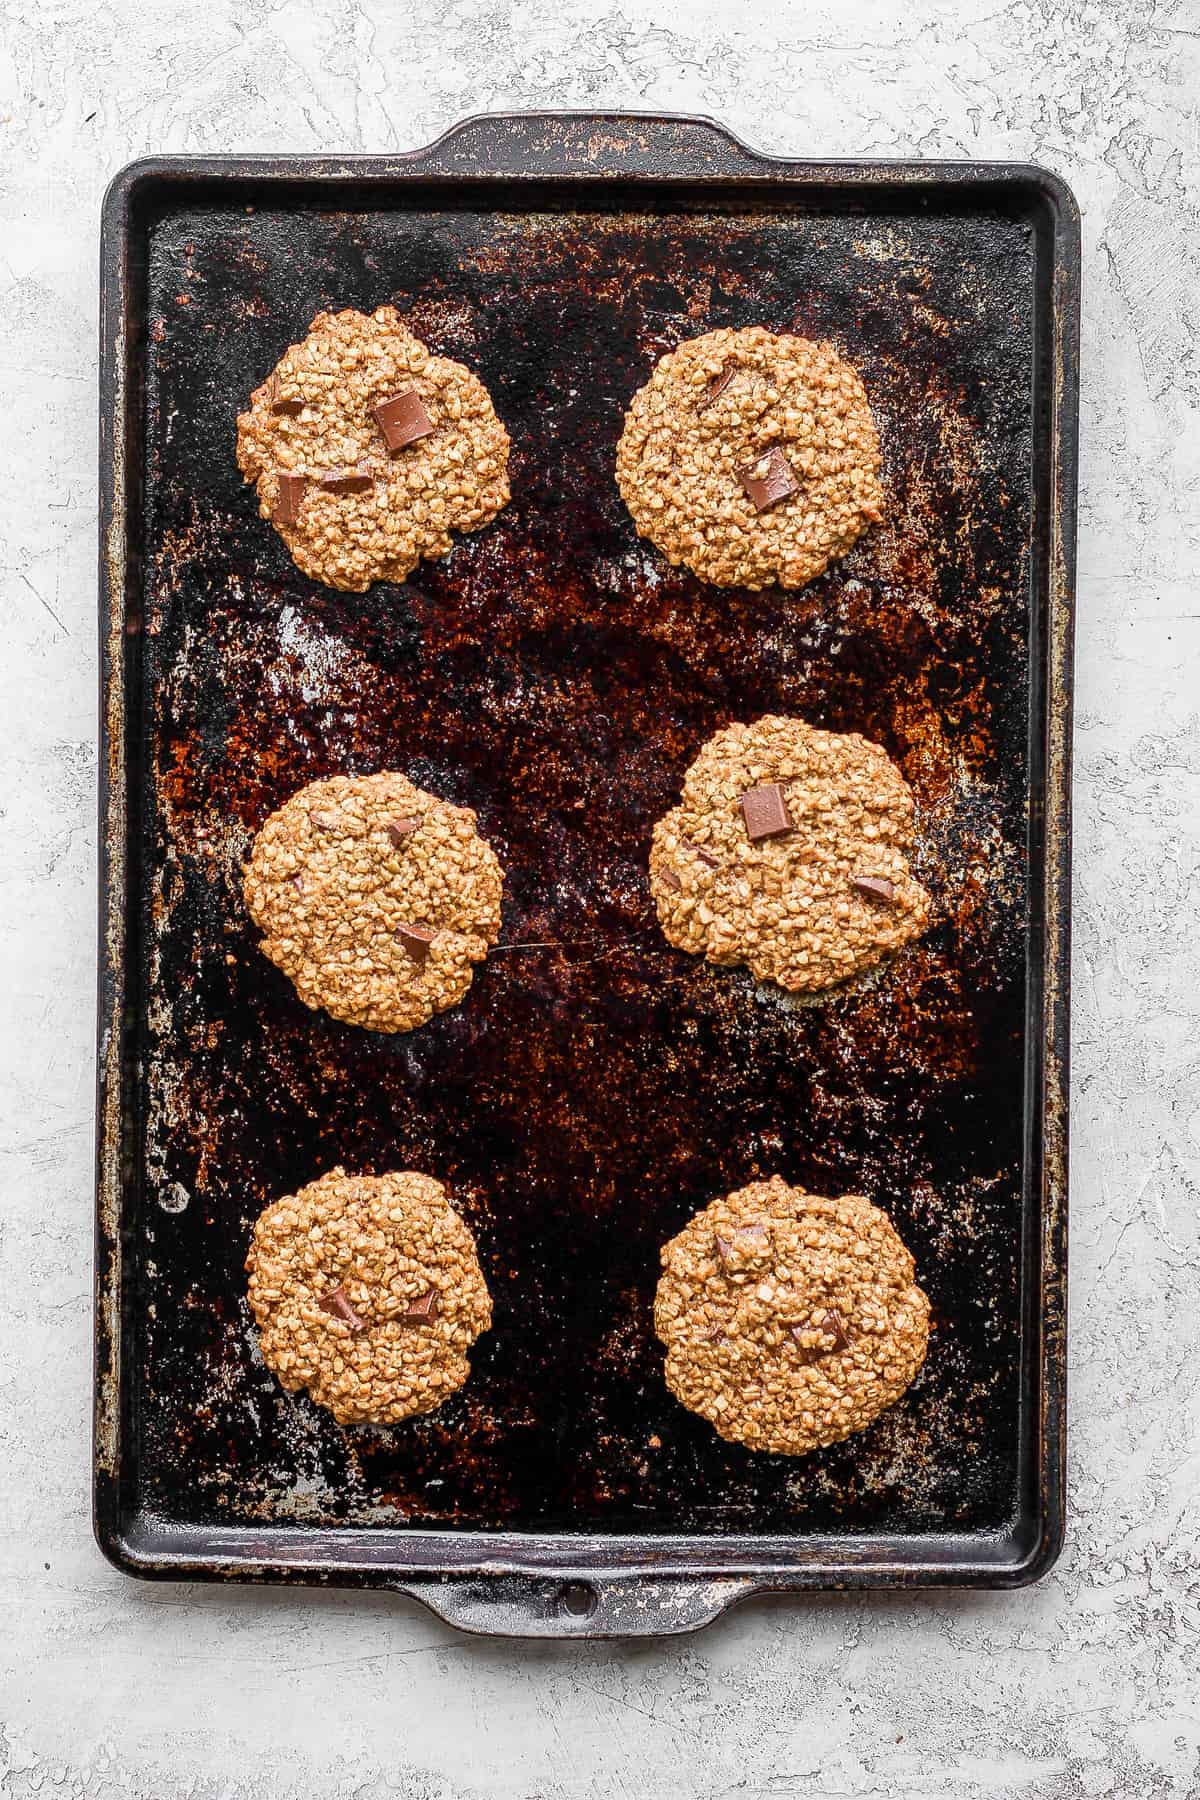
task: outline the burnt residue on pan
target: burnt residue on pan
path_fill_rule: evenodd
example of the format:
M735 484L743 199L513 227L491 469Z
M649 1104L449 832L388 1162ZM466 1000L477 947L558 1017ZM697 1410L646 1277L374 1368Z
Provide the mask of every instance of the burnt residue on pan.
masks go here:
M192 1522L287 1520L651 1532L981 1531L1016 1514L1024 1051L1033 247L1023 219L998 210L691 210L680 198L656 211L221 210L200 206L162 216L150 237L145 450L144 811L141 858L144 1162L127 1317L139 1365L138 1462L142 1500L159 1516ZM880 741L906 772L920 801L919 875L937 897L928 937L854 991L812 1006L670 950L656 929L645 873L651 828L707 734L772 709ZM747 1454L680 1409L664 1387L651 1316L660 1244L716 1194L773 1170L823 1193L863 1191L887 1208L914 1253L936 1317L929 1362L905 1401L863 1436L798 1462ZM803 593L719 591L673 569L636 537L612 480L623 409L659 354L701 329L755 323L831 339L862 369L884 443L889 521ZM238 477L234 422L249 393L320 308L395 302L432 346L478 369L513 437L512 503L493 525L400 585L344 596L303 579ZM503 940L460 1007L407 1037L374 1036L307 1011L258 949L240 898L240 865L255 829L296 787L319 776L390 768L476 810L507 871ZM446 1180L477 1233L496 1309L466 1389L435 1416L394 1429L343 1431L262 1367L244 1300L243 1255L259 1208L332 1165L422 1168Z

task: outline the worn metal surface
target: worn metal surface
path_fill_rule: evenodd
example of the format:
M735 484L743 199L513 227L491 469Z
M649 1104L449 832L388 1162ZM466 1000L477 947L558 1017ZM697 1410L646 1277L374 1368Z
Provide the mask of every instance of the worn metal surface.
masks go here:
M1065 871L1077 237L1069 198L1032 172L774 166L696 124L588 119L475 122L418 159L144 170L117 185L107 218L107 382L133 378L137 464L110 465L111 688L109 983L118 1033L105 1084L101 1288L120 1297L125 1341L110 1359L116 1312L102 1313L98 1515L107 1547L147 1572L237 1572L391 1582L500 1564L510 1578L421 1586L422 1596L472 1627L574 1633L681 1628L759 1584L1020 1578L1043 1567L1060 1529ZM703 738L720 723L771 708L877 738L904 767L921 805L921 876L938 896L939 923L926 940L856 993L810 1008L673 953L656 934L643 871L649 832ZM938 1321L929 1364L904 1405L859 1439L794 1465L725 1446L666 1394L649 1320L660 1242L717 1191L774 1168L814 1187L876 1196L912 1245ZM834 339L863 370L882 430L890 522L801 596L722 594L668 568L633 536L610 473L623 407L659 353L709 324L762 322ZM400 303L429 343L479 369L514 437L513 504L493 526L402 586L342 597L301 579L238 480L232 424L244 397L321 305ZM406 1039L375 1038L307 1012L255 950L236 882L249 837L280 798L317 774L394 766L476 808L509 873L504 940L461 1008ZM448 1180L477 1231L497 1311L466 1391L434 1418L396 1431L347 1433L278 1388L257 1360L240 1275L250 1221L267 1199L332 1164L425 1167ZM131 862L123 865L122 777L130 776Z

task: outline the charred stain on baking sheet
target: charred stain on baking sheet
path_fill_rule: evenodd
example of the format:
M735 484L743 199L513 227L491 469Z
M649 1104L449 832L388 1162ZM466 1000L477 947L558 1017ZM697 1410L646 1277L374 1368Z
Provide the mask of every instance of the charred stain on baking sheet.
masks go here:
M144 842L145 1181L131 1329L140 1334L139 1471L144 1503L161 1517L198 1522L282 1520L649 1532L986 1530L1016 1513L1023 1097L1033 248L1022 220L993 212L689 211L682 201L655 213L190 210L161 218L150 240L145 461ZM937 902L929 935L853 991L812 1006L669 949L656 928L645 872L651 831L711 731L774 709L880 742L903 768L919 800L918 874ZM928 1363L904 1401L866 1433L800 1462L748 1454L681 1409L664 1387L651 1316L660 1244L720 1192L774 1171L823 1193L865 1192L886 1208L914 1253L936 1322ZM803 593L718 591L671 567L635 534L612 479L624 407L659 355L702 329L757 323L829 339L861 369L881 431L889 520ZM396 303L436 351L464 358L485 380L512 437L512 503L493 524L402 584L344 596L302 578L236 472L235 419L250 393L320 308ZM374 1036L307 1011L258 949L240 898L240 865L255 829L303 782L393 767L476 811L507 872L502 941L461 1006L409 1036ZM260 1207L337 1163L356 1171L421 1168L446 1181L476 1232L496 1311L465 1390L437 1414L390 1430L347 1430L273 1381L258 1355L244 1299L243 1255Z

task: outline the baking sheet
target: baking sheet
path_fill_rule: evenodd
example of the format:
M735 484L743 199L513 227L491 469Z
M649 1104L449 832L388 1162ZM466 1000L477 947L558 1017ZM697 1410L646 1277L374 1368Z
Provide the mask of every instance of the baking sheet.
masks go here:
M1065 869L1073 413L1073 215L1061 189L1037 173L778 168L692 123L576 120L484 121L399 164L161 164L126 177L106 220L109 515L106 520L108 956L102 1011L122 999L103 1095L98 1515L109 1550L141 1570L403 1582L460 1619L518 1630L644 1629L691 1622L758 1583L1027 1578L1052 1555L1060 1525L1062 1270ZM917 794L919 876L936 897L929 935L851 993L813 1006L672 951L657 931L645 873L650 830L713 729L774 710L883 743ZM773 1170L820 1192L865 1192L887 1209L915 1256L936 1322L928 1363L904 1401L866 1433L805 1460L760 1457L720 1440L664 1388L651 1314L660 1244L714 1195ZM710 589L638 541L612 480L623 409L659 355L700 330L753 323L830 339L862 370L882 437L889 520L800 595ZM343 596L303 579L240 480L232 452L237 410L318 309L396 303L428 344L479 372L513 438L511 507L406 583ZM373 1036L307 1011L259 952L239 898L239 864L265 815L307 780L392 767L476 811L507 872L503 937L462 1006L407 1037ZM446 1181L476 1233L496 1312L466 1388L435 1415L392 1429L344 1431L264 1369L249 1320L242 1267L251 1221L268 1200L338 1163L359 1171L416 1166ZM570 1610L522 1566L579 1574L578 1611ZM515 1572L455 1600L445 1579L492 1562ZM723 1589L681 1578L740 1566L758 1573ZM657 1579L681 1604L644 1603Z

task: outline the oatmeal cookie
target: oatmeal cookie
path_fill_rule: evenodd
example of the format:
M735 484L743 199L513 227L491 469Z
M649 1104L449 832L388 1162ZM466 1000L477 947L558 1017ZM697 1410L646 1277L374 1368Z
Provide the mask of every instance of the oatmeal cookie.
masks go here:
M709 1205L664 1247L655 1307L656 1332L666 1347L666 1383L683 1405L707 1419L722 1437L761 1450L796 1456L829 1445L863 1429L903 1394L926 1359L929 1301L914 1281L914 1261L884 1213L859 1195L828 1199L811 1195L776 1177L749 1185Z
M799 719L767 715L751 725L734 724L707 741L685 776L682 801L654 827L650 864L651 890L664 934L673 945L721 965L747 964L757 980L770 980L793 992L818 992L841 984L864 972L925 930L931 914L931 898L909 871L906 853L912 842L913 801L907 783L882 749L859 736L818 731Z
M337 777L307 785L267 819L254 842L244 878L245 903L264 935L260 948L290 978L303 1002L341 1020L383 1032L409 1031L464 998L475 967L499 933L503 874L494 852L476 831L476 813L426 794L397 771L362 777Z
M830 345L754 327L717 330L686 342L662 358L630 404L616 458L617 483L640 535L654 543L673 565L683 564L706 581L722 586L798 588L813 579L884 515L878 436L860 376Z
M470 1373L466 1353L491 1322L491 1304L470 1230L449 1204L442 1184L421 1172L393 1172L379 1177L351 1176L339 1168L268 1206L257 1220L246 1262L249 1296L265 1361L287 1391L305 1390L339 1422L389 1424L436 1408L465 1383Z
M481 381L461 363L434 355L405 327L393 306L380 306L370 316L353 310L317 314L304 341L289 348L238 419L237 458L244 478L255 485L262 515L272 521L303 573L337 589L364 591L376 580L403 581L421 559L442 557L452 548L451 531L470 531L490 521L510 499L507 473L509 438Z

